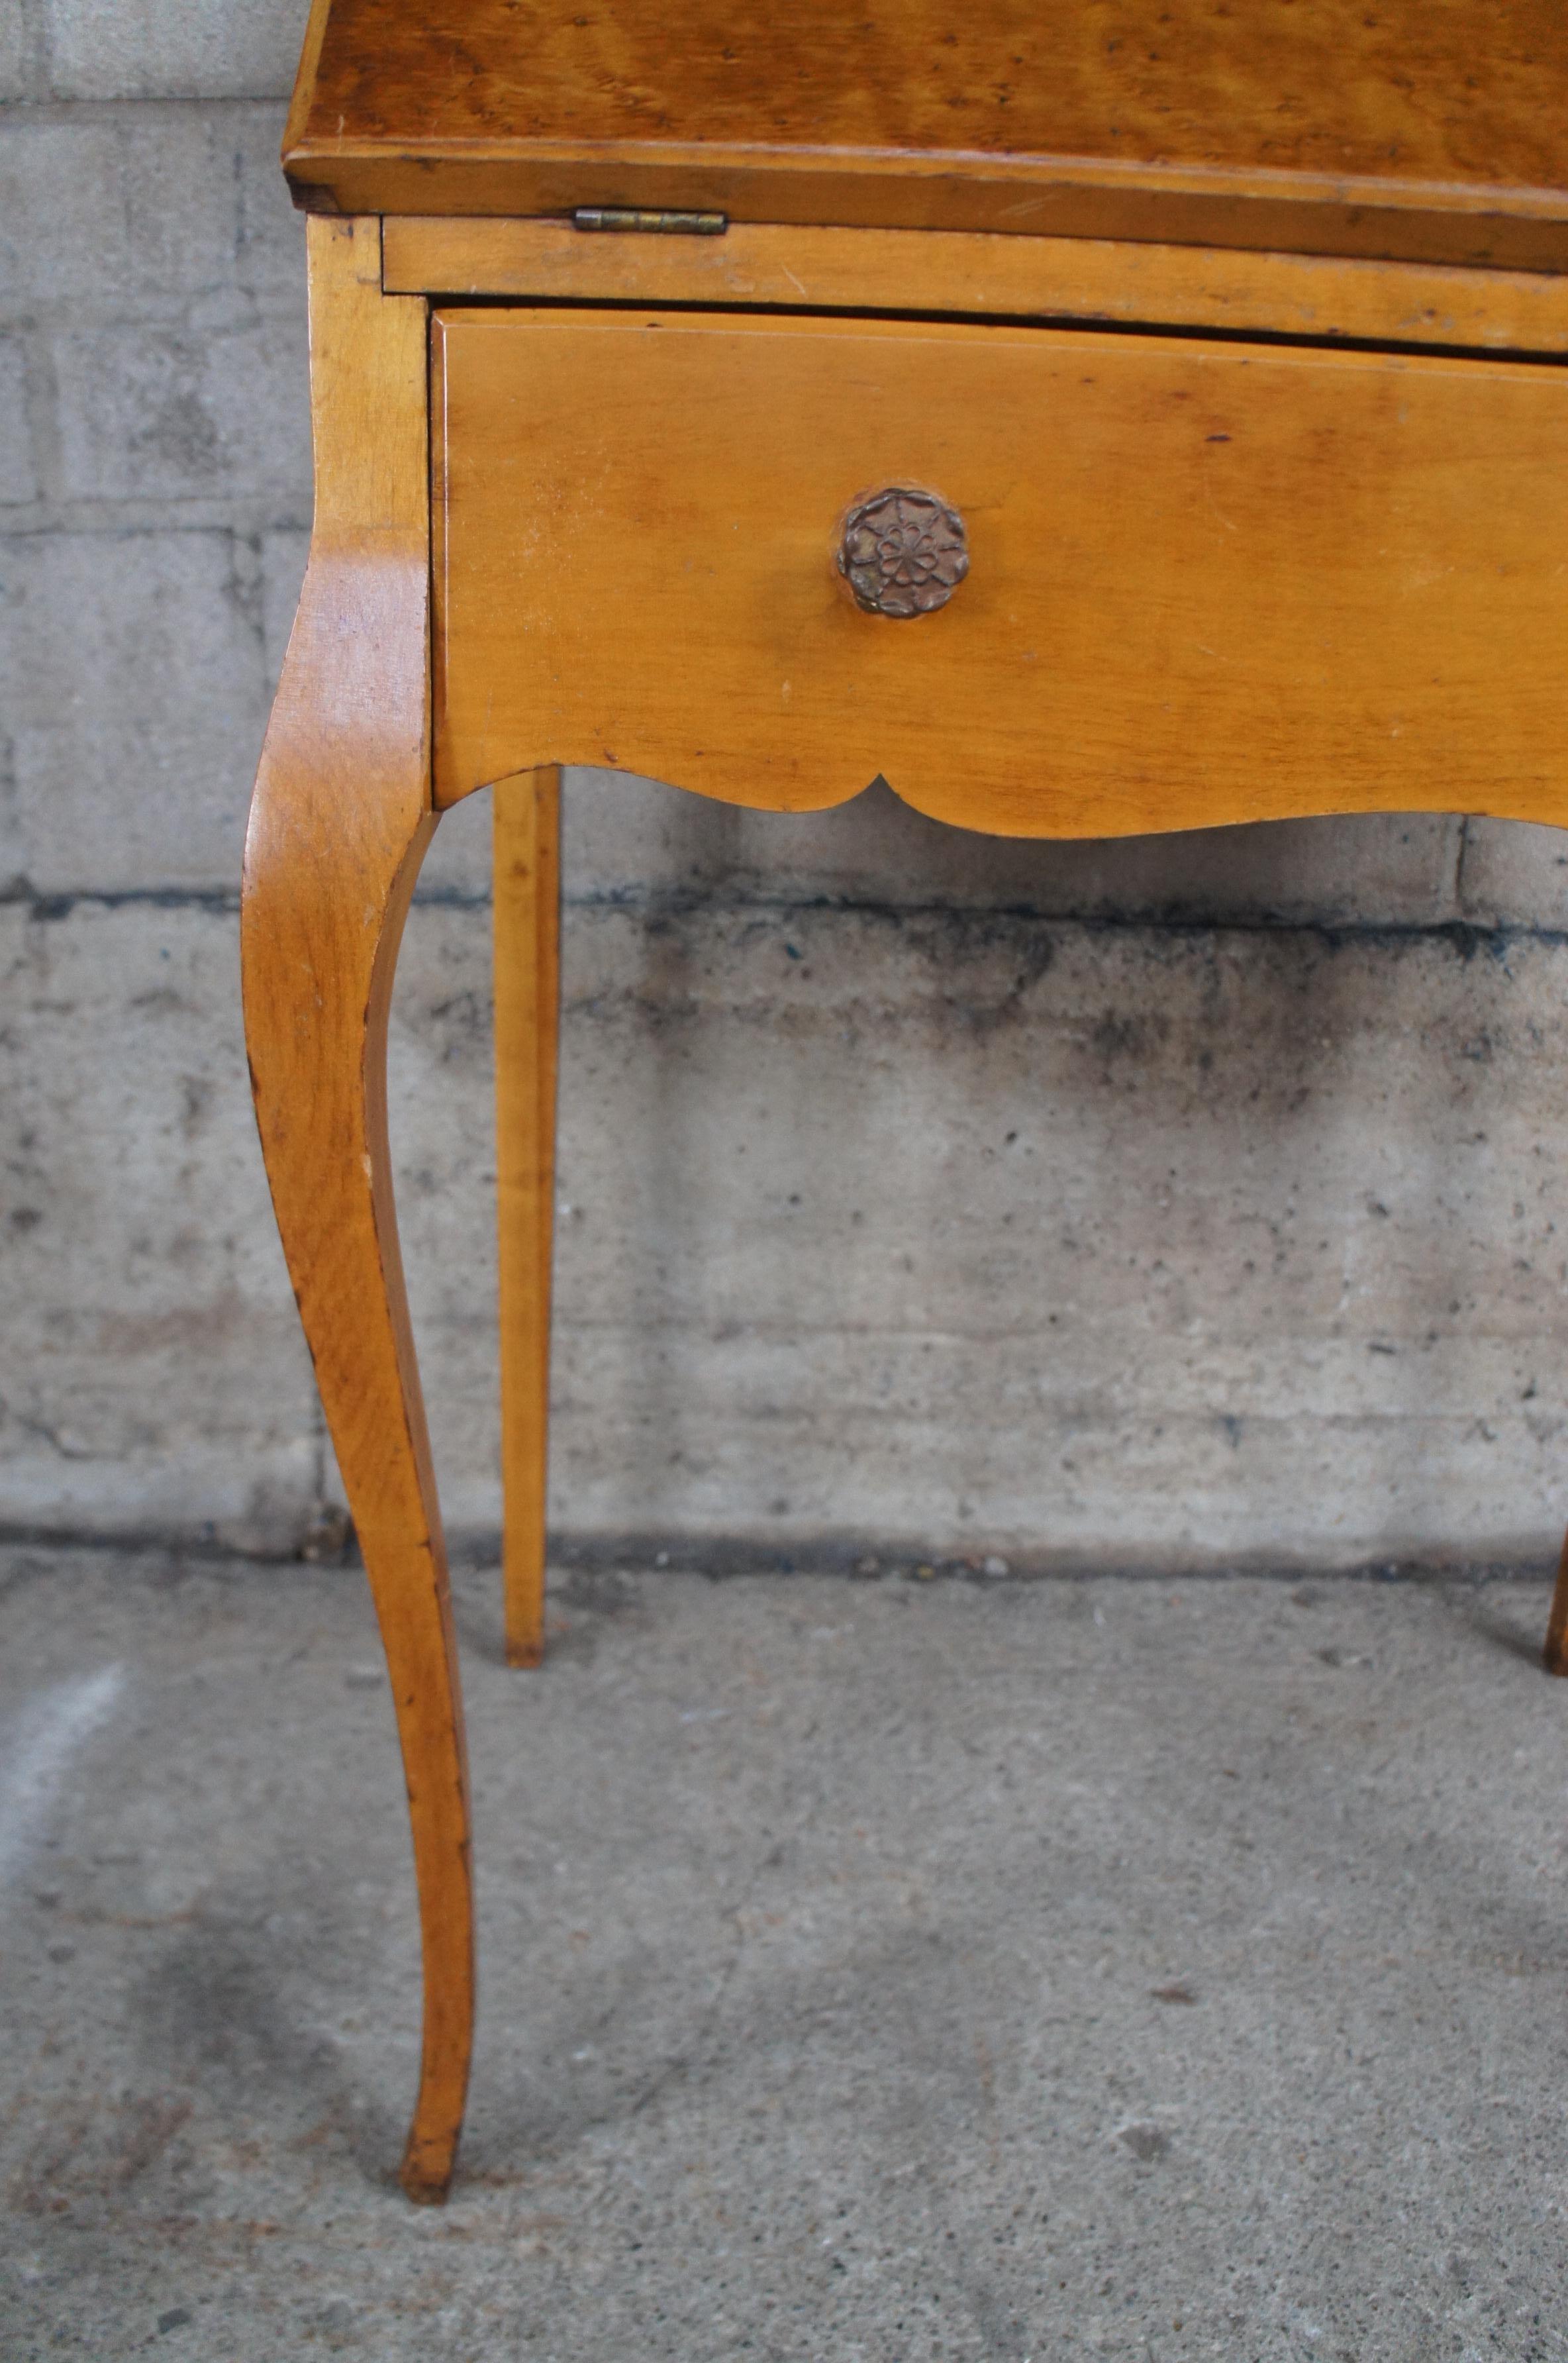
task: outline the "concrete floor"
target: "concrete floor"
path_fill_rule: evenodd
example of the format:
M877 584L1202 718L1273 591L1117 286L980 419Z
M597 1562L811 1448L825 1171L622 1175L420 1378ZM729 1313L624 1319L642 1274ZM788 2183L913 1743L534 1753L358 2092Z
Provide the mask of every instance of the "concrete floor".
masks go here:
M560 1593L555 1653L542 1677L504 1670L489 1581L460 1582L476 1779L484 1999L470 2131L451 2206L414 2211L391 2185L411 2087L418 2006L412 1897L389 1704L359 1576L32 1550L6 1555L0 1729L5 2222L0 2355L277 2358L810 2358L810 2363L1056 2358L1552 2358L1568 2356L1568 1690L1536 1670L1543 1584L1097 1581L1092 1582L580 1576Z

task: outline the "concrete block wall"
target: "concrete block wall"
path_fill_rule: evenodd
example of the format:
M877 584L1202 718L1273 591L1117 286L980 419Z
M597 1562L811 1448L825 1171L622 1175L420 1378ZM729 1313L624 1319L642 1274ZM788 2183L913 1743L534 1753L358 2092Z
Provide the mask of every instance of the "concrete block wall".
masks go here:
M584 773L569 780L554 1517L565 1548L813 1558L1001 1553L1016 1563L1268 1563L1546 1554L1568 1513L1568 838L1440 816L1320 822L1102 846L1010 846L933 827L878 788L837 814L801 820L723 811L656 784ZM310 504L301 237L274 161L304 0L23 0L0 23L0 1527L87 1534L171 1533L265 1553L299 1548L335 1484L254 1148L237 1019L235 893L248 786L304 560ZM448 1517L476 1538L497 1524L487 810L479 797L444 822L409 928L393 1028L394 1123L407 1252Z

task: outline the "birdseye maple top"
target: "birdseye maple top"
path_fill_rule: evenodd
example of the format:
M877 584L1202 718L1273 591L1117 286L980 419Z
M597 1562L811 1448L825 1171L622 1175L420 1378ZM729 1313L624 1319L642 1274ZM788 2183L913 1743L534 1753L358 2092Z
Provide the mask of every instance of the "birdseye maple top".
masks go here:
M321 210L525 215L593 204L716 208L742 219L1154 237L1568 269L1568 12L1560 0L774 0L768 6L700 0L315 0L283 152L298 201Z

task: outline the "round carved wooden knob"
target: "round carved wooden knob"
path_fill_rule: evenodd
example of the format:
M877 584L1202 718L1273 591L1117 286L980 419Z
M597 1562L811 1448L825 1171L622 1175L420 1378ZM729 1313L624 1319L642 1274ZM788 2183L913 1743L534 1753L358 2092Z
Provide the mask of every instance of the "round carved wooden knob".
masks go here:
M881 489L856 504L845 520L837 562L858 604L865 610L892 618L912 617L944 606L969 571L966 535L961 516L933 494L916 488L897 486Z

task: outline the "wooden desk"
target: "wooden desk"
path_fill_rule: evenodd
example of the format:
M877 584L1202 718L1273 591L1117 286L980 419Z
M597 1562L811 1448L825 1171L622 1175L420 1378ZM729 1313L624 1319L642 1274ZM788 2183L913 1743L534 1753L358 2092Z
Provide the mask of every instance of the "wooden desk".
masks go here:
M245 869L244 983L259 1119L280 1226L384 1635L408 1775L427 1980L423 2073L402 2180L415 2199L445 2194L464 2108L472 2013L471 1898L461 1714L437 1508L398 1257L383 1106L386 1013L403 916L439 811L486 784L496 791L497 1015L509 1647L532 1663L541 1636L556 1004L557 765L620 766L734 803L801 811L841 803L879 774L922 812L999 836L1107 836L1328 812L1447 809L1568 824L1561 715L1568 550L1568 18L1548 0L1215 5L1215 0L904 1L846 11L805 0L737 19L731 0L690 0L675 23L649 0L315 0L284 161L309 224L316 510L309 568L257 784ZM1559 1579L1546 1662L1568 1671L1568 1585Z

